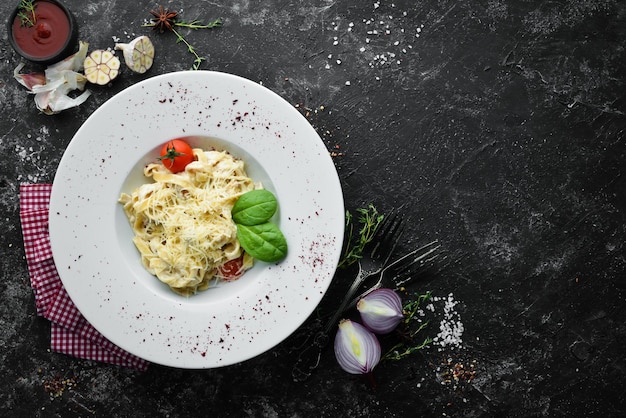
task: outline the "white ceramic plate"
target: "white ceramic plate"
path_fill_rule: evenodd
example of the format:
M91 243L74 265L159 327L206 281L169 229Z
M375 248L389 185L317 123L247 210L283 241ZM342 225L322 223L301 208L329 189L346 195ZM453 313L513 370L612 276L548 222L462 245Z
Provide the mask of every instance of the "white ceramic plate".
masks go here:
M254 82L228 74L204 71L185 71L157 76L139 83L119 93L94 112L78 131L62 157L53 185L50 206L50 239L56 265L64 286L77 307L91 324L113 343L148 361L179 368L214 368L247 360L268 350L283 340L301 325L319 303L331 281L340 255L344 231L344 209L342 193L336 170L327 150L316 132L296 109L276 94ZM258 263L237 282L226 283L188 298L181 297L144 270L132 241L132 231L117 199L122 191L128 192L146 181L141 170L147 162L154 161L162 144L175 137L187 137L194 147L225 149L245 161L248 175L276 194L280 210L275 219L288 241L289 255L278 264Z

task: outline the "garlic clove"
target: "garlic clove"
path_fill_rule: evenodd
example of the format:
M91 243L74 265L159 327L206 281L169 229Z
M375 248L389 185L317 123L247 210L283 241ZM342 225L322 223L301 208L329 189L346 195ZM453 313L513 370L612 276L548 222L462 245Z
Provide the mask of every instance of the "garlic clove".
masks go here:
M34 91L34 86L43 86L47 84L51 84L65 77L68 71L76 72L82 69L84 60L86 56L89 43L80 41L80 46L78 51L74 54L68 57L63 60L51 65L46 68L44 73L38 72L39 73L20 74L20 71L24 68L25 64L21 62L14 70L14 78L21 84L29 90Z
M122 43L118 43L114 46L116 50L122 50L126 65L133 71L142 74L148 71L152 66L155 54L155 49L153 44L149 38L144 35L136 38L127 44Z
M394 330L404 318L401 298L393 289L381 288L373 291L361 299L357 304L357 309L365 326L373 332L379 334L386 334Z
M42 112L48 115L55 114L69 108L79 106L91 95L90 91L85 91L77 97L71 97L67 95L72 91L77 90L84 91L87 79L83 74L78 72L83 66L89 44L81 41L79 49L76 53L65 59L46 68L44 73L23 74L19 73L24 66L23 62L14 69L14 78L33 94L36 107Z
M105 50L94 50L84 59L84 73L90 83L101 85L105 85L117 77L120 67L120 61L111 51Z
M339 365L345 371L351 374L366 374L371 372L380 360L381 354L381 348L376 336L360 324L349 320L345 319L340 321L334 344L334 352Z
M24 74L20 73L20 72L26 64L21 63L14 69L14 73L13 73L15 80L28 89L32 91L34 86L42 85L46 85L46 79L45 74L41 72L35 73L30 73Z

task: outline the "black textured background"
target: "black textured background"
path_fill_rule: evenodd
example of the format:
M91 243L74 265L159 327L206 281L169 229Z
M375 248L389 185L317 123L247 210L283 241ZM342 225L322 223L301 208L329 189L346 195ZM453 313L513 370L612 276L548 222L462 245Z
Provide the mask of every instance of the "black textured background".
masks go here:
M152 34L142 25L158 2L109 0L89 2L65 0L80 24L80 37L94 48L108 48L142 34L150 34L158 52L154 67L144 77L125 72L109 86L97 89L84 105L55 116L38 114L32 99L11 76L20 58L9 48L4 31L0 51L0 221L3 237L0 249L0 371L4 380L0 393L2 416L79 417L91 416L178 417L205 415L254 417L555 416L623 416L626 412L624 388L626 328L625 293L626 181L624 176L626 111L626 3L615 0L508 1L504 0L350 1L237 0L227 1L178 0L164 5L190 19L224 18L224 27L212 31L182 32L207 59L201 68L233 73L261 83L303 111L334 156L349 210L373 203L382 211L403 203L412 219L403 250L435 238L441 240L451 264L417 282L411 290L455 297L455 312L464 325L463 343L455 348L434 345L397 363L383 363L375 370L376 390L365 380L345 374L337 367L331 350L324 353L319 369L305 382L293 383L290 372L297 354L289 350L297 335L258 358L232 367L204 371L174 370L153 365L145 373L71 358L49 351L49 325L36 316L25 263L18 214L18 188L22 182L51 182L63 151L82 122L109 97L146 77L191 68L192 58L172 34ZM320 316L330 312L345 288L352 272L338 274L319 310ZM453 364L473 365L475 374L472 382L446 383L445 374ZM54 398L46 390L46 382L66 380L64 393ZM433 337L438 333L438 307L426 332ZM17 0L0 4L1 15L8 16ZM312 319L299 332L313 330Z

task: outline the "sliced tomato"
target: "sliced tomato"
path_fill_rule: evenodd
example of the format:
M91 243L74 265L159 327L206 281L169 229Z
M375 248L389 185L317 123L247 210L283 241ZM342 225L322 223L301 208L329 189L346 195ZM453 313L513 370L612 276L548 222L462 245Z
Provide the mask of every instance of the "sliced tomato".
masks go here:
M243 263L243 255L239 257L228 261L218 268L218 274L223 280L228 281L233 281L238 279L242 276L244 272Z
M194 160L193 150L187 142L181 139L173 139L164 144L161 150L159 159L163 164L167 168L173 173L184 171L185 167Z

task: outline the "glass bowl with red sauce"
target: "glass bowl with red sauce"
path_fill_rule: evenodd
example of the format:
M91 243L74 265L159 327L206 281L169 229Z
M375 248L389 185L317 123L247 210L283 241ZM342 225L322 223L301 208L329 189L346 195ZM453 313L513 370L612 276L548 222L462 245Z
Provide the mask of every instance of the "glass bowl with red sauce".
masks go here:
M19 5L14 11L7 22L8 36L9 41L14 50L24 58L30 61L46 65L60 61L76 51L78 40L78 26L74 17L71 12L57 0L34 0L36 21L33 25L23 24L19 14Z

